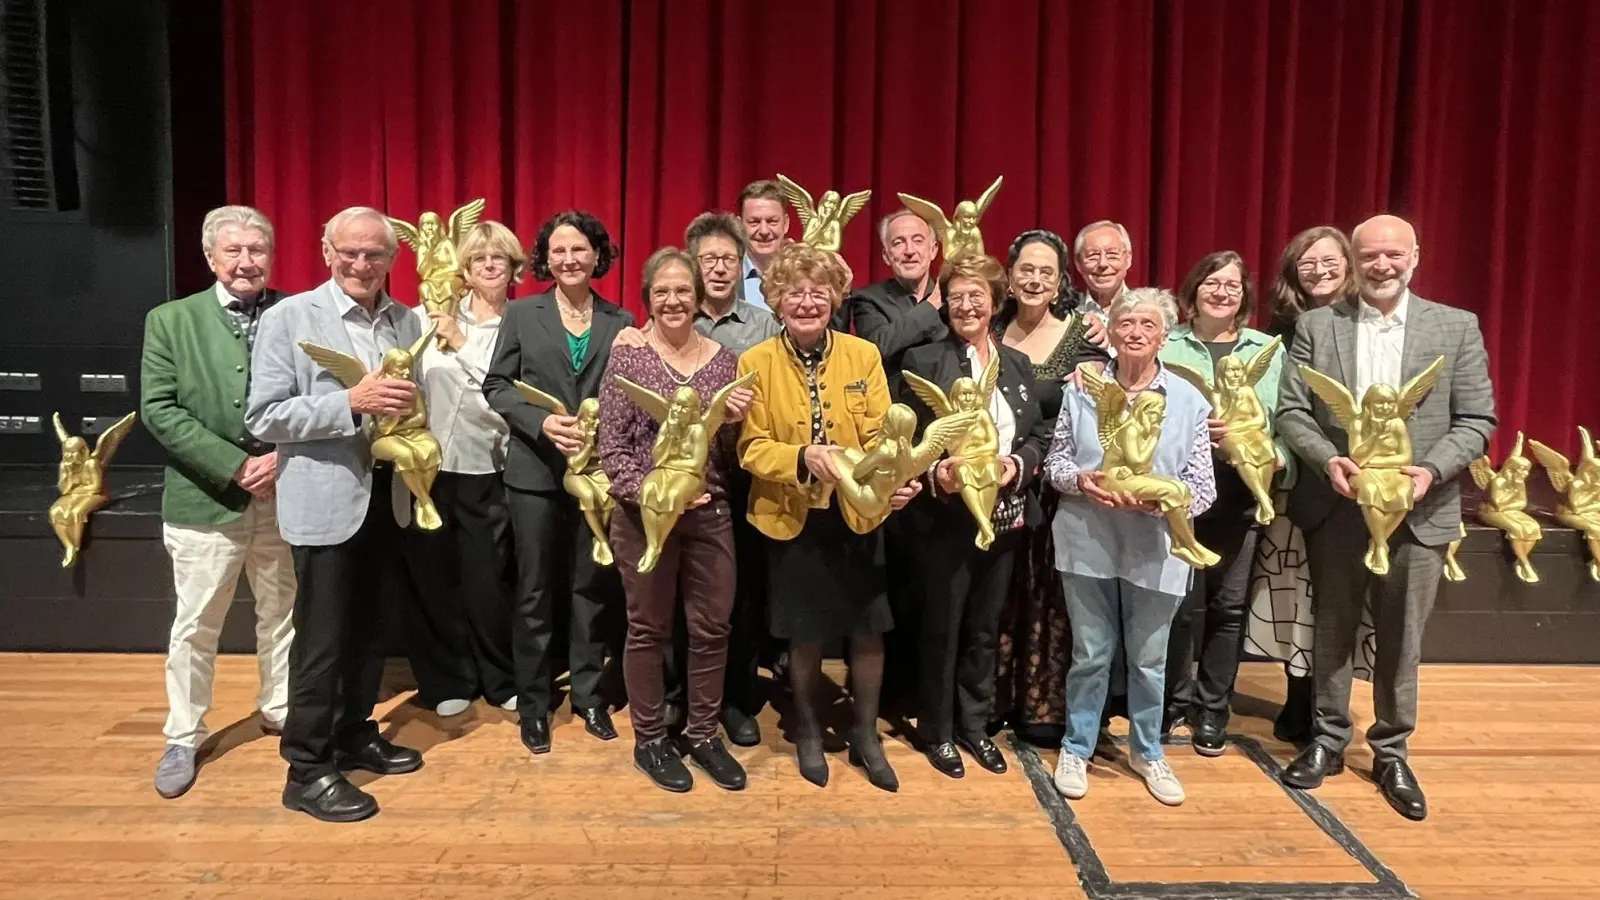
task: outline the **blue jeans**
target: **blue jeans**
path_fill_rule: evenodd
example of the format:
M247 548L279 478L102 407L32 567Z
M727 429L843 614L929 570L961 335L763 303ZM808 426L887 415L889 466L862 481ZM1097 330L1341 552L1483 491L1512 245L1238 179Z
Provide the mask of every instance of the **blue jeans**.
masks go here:
M1065 679L1067 726L1062 749L1086 760L1093 755L1120 636L1126 657L1131 750L1149 762L1163 758L1160 733L1164 707L1166 652L1171 621L1183 597L1137 587L1119 579L1101 579L1061 572L1073 639L1072 661Z

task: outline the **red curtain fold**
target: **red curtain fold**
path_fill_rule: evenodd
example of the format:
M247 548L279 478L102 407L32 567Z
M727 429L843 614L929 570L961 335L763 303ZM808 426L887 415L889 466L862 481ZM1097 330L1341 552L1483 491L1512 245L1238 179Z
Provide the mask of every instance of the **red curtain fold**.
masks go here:
M359 42L325 26L326 4L300 0L226 0L229 196L262 207L279 227L279 285L300 290L325 277L318 249L321 223L343 206L368 203L406 220L483 195L487 210L529 242L546 216L575 205L601 216L622 248L621 262L599 290L638 311L638 267L655 246L677 242L698 211L730 207L745 182L781 171L812 191L874 189L873 201L845 231L844 253L862 281L886 276L873 228L904 190L950 207L1004 174L1006 181L983 224L989 251L999 256L1019 230L1046 226L1070 239L1080 225L1102 217L1124 222L1137 247L1131 281L1175 286L1201 254L1224 247L1241 251L1266 289L1288 236L1315 223L1350 227L1372 213L1391 210L1416 222L1423 247L1416 292L1481 314L1508 444L1516 428L1572 450L1579 421L1600 426L1597 355L1579 349L1600 323L1582 294L1587 240L1600 236L1600 182L1587 160L1600 149L1600 11L1582 0L1328 0L1317 5L1266 0L1011 0L1003 5L972 0L608 0L587 4L505 0L348 0L339 15L368 23ZM392 280L397 297L415 293L409 252Z

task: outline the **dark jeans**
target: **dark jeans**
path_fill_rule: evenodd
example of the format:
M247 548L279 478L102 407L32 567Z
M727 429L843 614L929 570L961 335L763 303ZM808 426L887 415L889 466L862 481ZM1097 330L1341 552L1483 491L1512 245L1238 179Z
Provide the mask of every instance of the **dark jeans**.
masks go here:
M972 526L950 528L951 540L937 541L924 548L923 570L928 578L920 631L920 694L919 731L929 744L950 743L958 735L972 739L985 737L994 702L999 619L1019 549L1023 548L1026 532L1018 531L1000 535L989 550L980 550L971 544Z
M1203 711L1226 717L1242 653L1249 602L1250 575L1260 530L1253 517L1254 501L1239 482L1234 470L1218 463L1219 500L1206 514L1195 520L1196 538L1222 558L1216 566L1196 572L1191 588L1173 619L1169 640L1166 674L1168 718ZM1198 674L1195 665L1198 640Z
M723 697L723 679L729 639L729 618L734 602L735 565L731 521L726 507L716 504L684 512L669 536L653 571L641 575L634 566L646 546L638 511L632 504L619 504L610 521L610 540L625 589L628 625L623 666L636 742L647 743L667 735L663 712L665 685L664 665L672 642L677 609L683 608L688 638L687 669L688 718L684 734L692 743L716 737Z
M295 631L289 662L288 708L279 752L289 764L289 781L304 785L337 772L335 752L357 750L378 736L378 728L371 718L382 676L383 588L395 566L401 531L394 519L391 504L392 469L384 466L375 470L367 516L354 536L337 545L291 547L298 585L293 616Z

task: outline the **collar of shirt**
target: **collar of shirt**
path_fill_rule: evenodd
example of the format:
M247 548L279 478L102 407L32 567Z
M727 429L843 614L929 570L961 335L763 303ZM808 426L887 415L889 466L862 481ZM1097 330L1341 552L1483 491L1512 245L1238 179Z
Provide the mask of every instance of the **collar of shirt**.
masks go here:
M825 358L831 346L832 337L831 332L825 333L824 339L810 350L803 350L796 343L786 330L783 334L786 347L797 360L807 367L814 367L820 364Z
M353 310L358 310L369 319L388 316L395 305L394 301L384 292L380 293L378 300L372 313L368 314L365 308L358 303L338 286L336 282L330 282L334 293L341 317L349 317Z
M1358 317L1361 322L1378 324L1383 327L1403 327L1406 323L1410 293L1408 288L1401 295L1393 311L1386 316L1375 307L1368 304L1364 298L1358 300Z
M265 290L253 300L246 300L233 296L220 281L215 284L215 293L222 307L231 311L236 311L248 315L252 315L265 307L267 294Z
M472 297L470 293L463 297L458 308L459 317L469 325L481 327L489 327L498 325L503 317L498 315L479 321L472 311Z
M720 324L729 320L739 323L744 323L750 313L740 308L750 305L735 298L726 313L716 316L708 313L703 306L696 309L694 319L708 320L715 324Z
M1144 390L1160 390L1165 394L1168 376L1168 368L1157 360L1157 373ZM1107 365L1103 375L1108 378L1115 378L1117 359L1113 358Z

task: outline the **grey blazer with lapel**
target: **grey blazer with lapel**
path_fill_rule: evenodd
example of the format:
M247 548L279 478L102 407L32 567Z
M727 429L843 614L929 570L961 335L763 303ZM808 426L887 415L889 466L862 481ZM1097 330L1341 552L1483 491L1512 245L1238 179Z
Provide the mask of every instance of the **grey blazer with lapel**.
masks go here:
M1497 421L1484 341L1475 314L1410 295L1402 357L1402 381L1412 379L1441 355L1446 359L1437 383L1406 422L1417 465L1432 470L1436 482L1407 516L1406 524L1421 544L1442 546L1458 537L1461 521L1459 473L1484 452ZM1310 391L1297 367L1307 365L1335 378L1353 391L1356 380L1357 300L1352 299L1308 312L1299 317L1281 384L1275 425L1287 446L1308 465L1290 493L1288 510L1291 520L1304 529L1313 529L1325 521L1337 502L1351 502L1333 491L1325 470L1329 458L1348 453L1348 436L1327 406Z
M246 427L259 439L277 445L279 455L276 510L282 537L293 546L322 546L339 544L353 537L364 521L370 501L373 463L369 441L349 407L348 389L301 350L299 344L305 340L347 354L356 355L341 316L335 286L331 280L313 290L286 298L262 314L252 355L252 375L245 418ZM401 346L410 345L422 335L418 319L397 302L386 311ZM401 479L395 478L391 486L394 514L400 526L410 524L409 495Z

